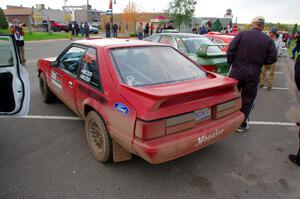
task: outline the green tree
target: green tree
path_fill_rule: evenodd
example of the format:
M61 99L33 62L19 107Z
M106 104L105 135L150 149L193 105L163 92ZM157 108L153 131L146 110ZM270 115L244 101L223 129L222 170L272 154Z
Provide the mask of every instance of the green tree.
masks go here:
M0 8L0 28L7 29L8 27L8 23L5 16L3 11L1 7Z
M168 11L170 14L170 15L176 26L178 26L180 32L181 25L186 24L186 25L190 25L192 20L193 15L194 17L195 7L198 1L194 0L172 0L172 2L170 2Z
M295 24L293 29L292 32L294 35L296 33L298 29L297 24Z

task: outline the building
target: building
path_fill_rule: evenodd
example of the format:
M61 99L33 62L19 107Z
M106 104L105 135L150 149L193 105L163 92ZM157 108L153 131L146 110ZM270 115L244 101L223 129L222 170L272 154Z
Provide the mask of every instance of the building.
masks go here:
M48 20L54 20L60 22L66 21L68 20L65 20L70 18L70 13L69 13L65 11L52 9L51 8L45 9L45 8L44 4L37 4L36 8L33 7L31 8L19 6L15 6L7 5L7 9L4 9L4 14L7 18L9 20L7 21L12 23L14 19L18 19L21 23L23 23L27 26L32 25L36 25L40 24L44 20L50 19Z
M164 13L152 13L142 12L140 13L119 13L113 14L113 23L119 25L117 26L121 26L121 32L127 32L131 33L136 32L136 30L137 24L141 22L143 25L144 27L146 23L151 23L151 20L155 19L159 16L163 17L168 18L168 15ZM100 17L101 27L105 27L106 22L107 23L111 23L111 16L109 16L102 14ZM162 20L162 24L164 24L163 22ZM157 22L155 21L154 21L155 23Z
M14 20L16 19L20 21L20 23L24 23L27 27L28 26L33 23L32 22L33 10L32 8L23 7L19 6L15 6L7 5L7 9L4 9L4 14L6 17L8 21L8 22L13 23Z

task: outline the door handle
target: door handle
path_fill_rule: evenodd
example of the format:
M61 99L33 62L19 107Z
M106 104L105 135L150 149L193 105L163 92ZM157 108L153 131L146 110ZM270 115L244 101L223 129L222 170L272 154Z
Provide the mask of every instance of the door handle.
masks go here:
M70 86L72 89L73 85L73 82L72 81L68 81L69 88Z

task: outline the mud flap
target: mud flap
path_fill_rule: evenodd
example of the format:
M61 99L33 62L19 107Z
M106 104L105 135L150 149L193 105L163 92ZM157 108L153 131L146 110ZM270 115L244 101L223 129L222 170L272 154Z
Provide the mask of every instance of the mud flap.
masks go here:
M131 159L132 158L132 154L127 151L119 144L115 141L113 139L113 161L116 162L126 161Z

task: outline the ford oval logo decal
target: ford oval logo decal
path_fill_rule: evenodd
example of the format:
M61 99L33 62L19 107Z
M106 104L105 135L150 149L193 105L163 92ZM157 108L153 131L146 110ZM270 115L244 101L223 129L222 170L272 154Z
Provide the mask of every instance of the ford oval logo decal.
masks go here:
M114 106L115 110L116 110L123 115L128 115L129 113L129 108L125 105L121 103L115 103Z

